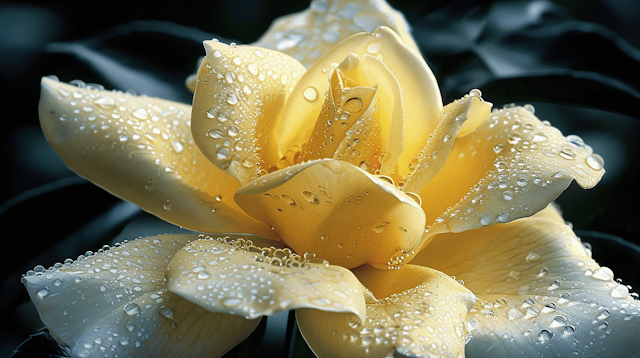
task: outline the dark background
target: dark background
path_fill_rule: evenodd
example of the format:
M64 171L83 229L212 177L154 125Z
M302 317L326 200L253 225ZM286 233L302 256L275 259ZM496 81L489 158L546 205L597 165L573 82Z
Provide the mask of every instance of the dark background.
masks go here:
M1 142L2 190L0 194L0 212L6 257L2 259L1 306L5 323L0 334L0 356L6 356L41 325L31 309L21 304L27 295L18 282L20 274L33 267L35 256L47 267L65 258L60 251L49 248L79 231L118 204L117 200L81 180L71 179L35 192L29 190L73 176L47 144L39 128L37 110L40 77L53 74L66 82L74 79L190 103L190 94L183 85L185 77L196 69L198 57L203 55L202 40L213 38L247 44L256 40L276 17L307 8L305 1L279 1L277 5L266 0L148 3L113 1L100 3L57 1L45 6L33 1L0 2L0 83L2 87ZM586 192L574 184L558 199L567 220L572 222L584 240L593 243L594 256L601 264L609 266L625 283L640 284L636 268L640 255L628 242L640 243L639 204L637 191L640 88L640 2L629 0L562 0L554 1L389 1L404 13L414 28L414 35L440 83L445 104L476 88L481 88L484 98L499 107L510 102L535 104L536 114L567 134L578 134L604 158L607 173L597 187ZM95 234L71 256L101 247L103 238ZM129 216L124 216L100 228L112 235ZM160 84L150 85L145 76L159 79ZM616 235L625 242L599 232ZM112 68L127 69L126 73Z

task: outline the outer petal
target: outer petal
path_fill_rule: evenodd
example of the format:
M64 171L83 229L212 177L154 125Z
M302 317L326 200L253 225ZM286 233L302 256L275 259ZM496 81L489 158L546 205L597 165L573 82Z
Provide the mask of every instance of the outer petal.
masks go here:
M313 0L308 10L284 16L276 19L268 30L254 45L274 49L286 53L299 61L307 68L311 67L315 61L334 47L337 43L358 32L373 32L378 26L386 26L392 29L401 36L403 42L419 55L420 52L409 32L410 28L403 15L391 7L383 0L370 0L354 1L332 0L327 1Z
M137 240L81 257L76 261L35 273L31 271L22 279L42 319L61 345L69 347L73 357L105 356L184 357L220 356L245 338L258 324L259 320L248 320L239 316L210 312L167 291L164 270L172 256L189 241L197 239L198 235L165 235Z
M291 309L304 308L312 308L333 312L348 312L364 318L365 312L364 291L355 276L348 270L339 266L331 266L325 261L315 258L314 254L297 255L287 248L262 247L266 240L256 242L237 239L208 237L189 244L174 257L167 269L168 287L170 291L210 311L236 314L251 319Z
M365 321L359 322L353 315L323 312L311 309L300 310L296 312L300 329L305 339L314 352L320 357L391 357L396 352L407 356L422 357L464 357L465 333L465 319L475 300L473 294L450 277L432 269L408 265L401 269L395 270L378 270L366 265L355 270L356 275L378 297L385 297L374 303L367 304L367 317Z
M385 80L387 68L394 76L401 89L404 118L404 134L401 154L398 164L404 178L411 160L416 157L424 145L424 141L433 131L440 120L442 105L440 93L435 77L422 58L408 48L390 28L380 27L373 33L362 33L354 35L337 45L313 65L304 75L293 90L287 103L282 121L279 125L280 145L283 155L291 156L286 151L299 151L310 136L323 104L324 94L328 92L330 84L327 80L327 74L333 63L339 63L352 53L362 57L371 55L381 59L386 67L384 71L378 66L379 76L391 86L391 81ZM376 66L371 60L371 66ZM398 102L394 100L394 105Z
M144 96L137 97L130 94L78 87L58 82L49 78L43 78L39 111L42 127L50 143L74 171L113 193L170 222L190 229L208 232L232 231L260 233L273 236L269 228L249 217L240 210L230 198L238 187L234 180L219 170L203 156L193 142L189 126L190 107L182 104Z
M562 192L574 178L583 187L592 188L603 175L602 159L597 155L576 136L563 137L559 130L539 120L529 111L521 107L515 107L494 111L481 125L466 135L456 138L445 165L436 176L418 192L423 201L423 208L428 218L435 218L432 227L422 240L424 244L435 232L459 232L496 223L505 222L530 215L544 208Z
M298 61L282 53L250 46L230 46L214 41L205 41L205 47L207 54L200 67L193 105L192 124L193 138L206 157L219 168L237 179L242 185L277 165L277 139L273 133L278 118L291 90L305 70Z
M613 281L613 273L608 268L599 266L589 255L571 229L560 220L554 208L550 207L534 217L457 234L439 235L411 262L435 268L464 281L466 287L472 290L479 298L467 324L472 337L467 346L468 357L558 356L563 357L574 355L592 357L632 356L640 351L637 332L640 325L640 304L630 296L628 287Z
M235 197L237 203L248 213L272 226L282 239L297 252L312 252L336 265L352 268L367 263L386 264L391 256L404 254L415 246L423 233L425 220L424 215L417 202L386 181L345 162L333 160L320 160L295 166L272 173L240 188Z

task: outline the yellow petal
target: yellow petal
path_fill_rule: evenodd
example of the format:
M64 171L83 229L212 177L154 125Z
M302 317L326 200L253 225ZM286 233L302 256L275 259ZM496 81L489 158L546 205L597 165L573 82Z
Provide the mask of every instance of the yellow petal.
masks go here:
M296 310L296 314L301 332L309 345L318 357L378 357L393 356L398 353L408 356L464 357L466 331L464 323L469 310L473 306L475 299L474 295L450 277L432 269L409 265L397 270L378 270L366 265L355 270L357 276L377 297L381 297L377 303L367 304L367 319L359 322L354 315L323 312L311 309Z
M187 87L192 93L196 91L195 90L197 82L197 74L192 74L186 79L185 83Z
M332 266L310 254L297 255L287 248L266 247L262 246L267 240L254 244L253 240L208 237L191 243L177 253L169 265L166 272L168 290L210 311L234 314L250 319L298 308L311 308L334 312L347 312L363 318L365 313L364 293L356 277L347 269L337 266Z
M595 185L603 174L601 158L575 136L564 137L557 129L541 121L523 107L513 107L495 111L476 129L464 136L456 138L444 167L418 194L422 197L423 207L428 218L437 218L423 240L425 243L433 233L450 231L459 232L496 223L506 222L530 215L544 208L564 190L574 178L583 187L589 188Z
M640 304L630 296L627 287L613 280L614 276L609 268L599 266L589 255L571 229L560 220L555 208L551 207L532 217L457 234L437 235L412 262L437 269L464 281L466 286L479 297L467 323L472 337L466 348L469 355L491 349L491 357L510 357L517 353L523 356L569 356L576 355L592 357L621 356L637 351L637 328L640 323Z
M455 141L456 137L460 135L465 126L468 121L484 121L489 113L492 105L475 96L466 96L461 99L454 102L446 106L443 111L443 117L434 131L428 138L424 147L417 157L412 160L408 178L405 180L404 191L411 192L416 191L423 187L433 179L445 164L449 155L451 148Z
M402 146L393 145L396 151L403 150L397 162L402 176L406 177L409 165L423 147L425 139L431 134L438 124L442 107L439 89L435 78L423 59L410 50L392 30L381 26L373 33L356 34L340 43L313 65L304 75L293 90L287 103L282 121L279 125L280 145L283 155L294 157L287 151L300 151L304 144L312 135L312 131L323 106L323 93L331 93L328 75L333 63L340 63L352 53L364 59L367 55L380 59L384 64L385 69L374 61L365 60L379 81L386 84L395 91L394 82L399 85L403 101L398 100L395 93L384 94L384 102L379 105L380 110L390 112L394 114L403 113L405 118L410 119L401 121L402 127L391 127L390 121L382 121L383 131L382 139L388 138L383 133L399 130L403 133ZM387 68L396 80L388 79ZM402 111L395 109L401 102L403 107ZM389 162L392 168L395 163Z
M274 49L287 54L297 59L307 68L311 67L315 61L329 51L337 44L352 35L359 32L373 32L377 27L384 26L389 27L399 34L403 42L416 53L421 53L410 34L410 28L403 15L391 7L384 0L355 1L333 0L326 1L314 0L308 9L275 19L268 31L253 45Z
M214 41L205 41L206 56L203 61L198 72L198 80L194 97L192 119L192 128L193 138L206 157L220 169L237 179L241 185L258 177L277 164L277 139L273 132L282 107L294 85L305 70L299 62L282 53L250 46L230 46Z
M164 270L172 256L188 242L197 239L198 235L165 235L131 241L91 255L82 256L77 261L26 275L23 281L42 320L60 344L70 349L71 356L77 357L102 356L171 357L183 357L220 356L247 337L257 325L260 320L248 320L239 316L210 312L168 291L165 284Z
M244 214L231 199L238 186L233 179L212 165L200 152L193 142L189 125L190 107L179 103L143 96L134 96L124 93L77 87L43 77L39 110L42 127L49 142L65 161L68 166L79 174L114 194L167 221L190 229L207 232L220 232L233 231L259 233L266 237L274 237L269 228Z
M272 226L282 239L297 252L312 252L336 265L352 268L367 263L387 264L390 256L403 255L414 247L424 230L425 216L416 201L386 181L345 162L332 160L320 160L295 166L272 173L242 187L236 193L235 200L248 214Z

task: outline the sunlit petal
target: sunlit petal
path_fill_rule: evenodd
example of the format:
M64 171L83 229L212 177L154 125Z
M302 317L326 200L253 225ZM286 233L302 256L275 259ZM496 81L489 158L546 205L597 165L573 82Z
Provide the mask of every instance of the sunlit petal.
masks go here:
M315 353L320 357L358 357L365 356L378 357L393 356L394 352L409 356L427 356L464 357L465 336L466 332L464 323L469 310L473 306L475 299L473 294L450 277L432 269L410 265L397 270L380 270L365 265L353 271L363 283L378 298L378 302L367 304L367 316L365 321L359 321L354 315L331 313L310 309L297 310L298 325L305 339Z
M195 141L206 157L219 168L236 179L241 185L254 179L277 164L277 139L273 133L278 117L291 90L305 70L299 62L290 57L278 52L250 46L225 45L216 41L205 41L205 47L207 54L200 66L193 105L192 124L192 132Z
M389 86L399 85L400 91L393 88L395 93L386 92L380 107L384 111L404 114L404 118L412 120L402 120L402 126L392 128L403 133L402 153L397 161L401 174L405 178L411 160L416 157L424 145L424 141L436 127L441 117L442 104L439 89L435 78L423 59L410 50L390 28L380 27L373 33L362 33L354 35L337 45L315 63L304 75L293 90L286 106L284 116L280 125L280 146L283 156L294 158L296 153L300 151L304 144L312 135L312 131L322 109L326 93L331 94L328 77L333 63L340 63L353 54L365 59L366 66L371 67L372 78ZM384 67L374 61L367 61L365 56L373 56L383 61ZM386 128L391 128L390 119L382 122L383 133L389 133ZM403 107L401 113L394 108L401 103ZM391 80L387 72L391 73L396 80ZM402 95L402 100L396 99L396 95ZM383 134L382 139L386 140L387 136ZM366 85L373 87L374 83Z
M42 126L48 141L74 171L114 194L165 220L190 229L208 232L232 231L258 233L266 237L275 237L268 227L244 214L231 199L238 186L230 177L215 167L200 152L191 138L190 119L190 107L179 103L143 96L135 96L124 93L77 87L43 77L39 111Z
M329 51L337 44L352 35L359 32L374 32L377 27L384 26L389 27L399 34L403 42L416 53L421 53L410 34L410 28L403 15L381 0L365 0L355 1L333 0L326 1L320 0L314 0L308 9L301 12L288 15L275 19L268 31L253 45L274 49L287 54L297 59L307 68L311 67L319 58Z
M239 316L210 312L172 293L167 291L164 270L174 254L190 241L197 239L198 235L165 235L137 240L112 247L95 254L83 256L76 261L25 276L23 281L43 321L60 344L70 348L72 357L114 356L159 357L183 357L220 356L245 338L258 324L259 320L248 320Z
M460 135L465 126L468 121L481 122L485 120L491 109L491 104L475 96L465 96L465 97L450 104L445 107L442 114L442 119L434 131L426 141L426 144L417 157L412 160L408 178L405 180L405 184L402 189L408 192L416 191L428 184L430 180L434 178L445 164L449 155L451 148L455 141L456 137Z
M424 243L434 232L459 232L497 223L506 222L530 215L542 209L555 198L575 179L582 187L589 188L595 185L603 174L602 159L597 155L576 136L565 137L555 128L539 120L529 111L521 107L494 110L481 125L466 135L456 138L444 167L429 183L418 192L422 198L424 210L428 218L435 218L429 233L425 234Z
M236 193L235 200L241 208L254 217L271 225L284 241L297 252L312 252L334 264L351 268L367 263L387 264L391 256L402 255L413 248L420 238L424 229L425 217L415 199L403 193L390 183L345 162L333 160L320 160L295 166L272 173L242 187Z
M254 237L250 240L208 237L191 243L179 252L170 263L166 272L169 290L210 311L235 314L250 319L298 308L313 308L333 312L347 312L363 318L365 314L365 302L363 290L355 276L348 270L339 266L332 266L311 254L297 255L287 248L278 248L270 246L263 246L268 240L256 241Z
M437 269L464 281L466 287L472 290L479 298L467 324L472 338L466 349L469 357L554 356L570 356L575 354L588 357L623 356L638 349L638 343L634 336L640 323L640 305L629 294L629 288L613 280L614 276L609 268L599 266L589 255L571 229L560 220L552 206L533 217L456 234L437 235L412 262Z

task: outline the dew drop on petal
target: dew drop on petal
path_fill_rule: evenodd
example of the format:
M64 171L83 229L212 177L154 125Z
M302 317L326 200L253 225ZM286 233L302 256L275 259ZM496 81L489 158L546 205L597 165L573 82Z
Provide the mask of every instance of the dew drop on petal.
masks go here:
M309 86L311 87L307 87L303 92L303 95L306 100L311 101L315 101L317 98L317 90L313 87Z
M132 302L128 302L124 307L124 311L129 315L132 316L138 314L140 311L139 307L136 303Z

